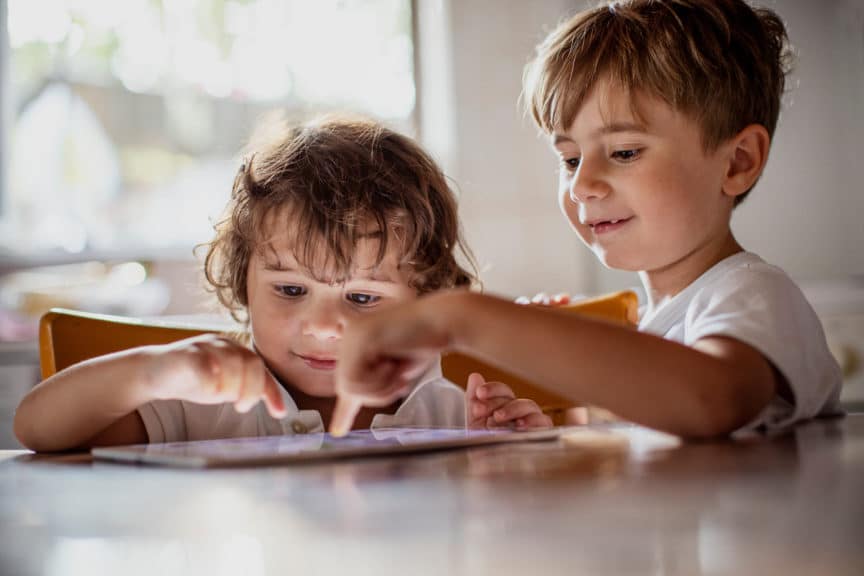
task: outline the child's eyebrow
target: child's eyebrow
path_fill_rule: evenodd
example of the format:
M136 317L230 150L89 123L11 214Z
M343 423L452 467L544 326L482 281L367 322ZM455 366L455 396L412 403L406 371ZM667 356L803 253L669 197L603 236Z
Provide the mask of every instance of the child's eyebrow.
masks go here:
M280 262L273 263L264 261L264 269L268 271L285 272L292 272L296 271L295 269L285 265Z
M647 130L645 125L633 122L614 122L609 124L605 124L592 132L593 136L605 135L624 132L646 132ZM559 134L555 133L553 137L553 145L557 145L563 142L573 143L575 141L566 134Z
M377 270L373 270L367 276L361 273L354 277L353 280L362 281L369 281L385 283L397 283L386 271Z

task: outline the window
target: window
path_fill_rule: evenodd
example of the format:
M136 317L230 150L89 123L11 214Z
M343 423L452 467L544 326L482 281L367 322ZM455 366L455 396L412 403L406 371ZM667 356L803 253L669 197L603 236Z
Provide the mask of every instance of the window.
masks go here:
M0 242L18 253L143 253L177 250L190 254L192 245L210 238L212 222L226 202L239 161L237 154L259 119L276 108L297 119L339 108L371 114L404 131L412 131L415 98L411 0L6 0L8 91L4 96L11 107L12 125L7 136Z

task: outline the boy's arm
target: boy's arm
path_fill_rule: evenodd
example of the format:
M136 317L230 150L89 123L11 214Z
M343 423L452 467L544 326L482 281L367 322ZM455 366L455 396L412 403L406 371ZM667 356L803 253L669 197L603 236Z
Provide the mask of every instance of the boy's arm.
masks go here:
M548 389L573 400L603 407L633 422L686 437L701 438L724 435L747 423L769 402L778 386L770 363L754 348L729 338L706 338L689 347L657 337L553 309L522 306L491 297L461 291L430 296L358 321L347 330L337 375L337 389L349 398L355 390L376 386L374 368L383 360L392 365L409 367L429 360L431 348L447 348L466 353L544 385Z

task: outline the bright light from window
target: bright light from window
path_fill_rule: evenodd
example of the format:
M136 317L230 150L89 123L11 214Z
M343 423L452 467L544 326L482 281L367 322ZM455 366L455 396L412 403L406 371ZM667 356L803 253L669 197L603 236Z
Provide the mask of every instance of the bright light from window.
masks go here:
M277 107L295 119L337 109L370 114L410 133L415 96L410 0L163 0L8 0L11 91L16 120L10 143L9 174L4 196L0 240L23 250L64 250L69 252L145 247L190 247L209 238L212 224L228 197L237 164L237 154L259 119Z

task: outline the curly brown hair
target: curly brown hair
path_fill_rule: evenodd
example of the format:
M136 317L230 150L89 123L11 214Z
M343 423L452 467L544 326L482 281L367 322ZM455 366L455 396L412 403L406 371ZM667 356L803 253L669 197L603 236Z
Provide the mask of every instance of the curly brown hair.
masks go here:
M523 79L525 104L539 127L548 133L569 128L589 93L599 80L606 79L630 92L641 91L661 99L675 109L688 115L700 125L705 150L712 150L750 124L761 124L773 136L792 59L785 27L778 15L771 10L751 7L743 0L618 0L577 14L563 23L538 46L536 57L527 65ZM736 205L747 194L736 197Z
M380 239L376 265L382 262L391 241L398 243L400 267L407 267L411 285L419 294L452 287L470 287L477 279L474 259L462 236L455 197L438 165L413 140L365 117L330 115L297 126L280 119L265 121L247 147L247 153L235 179L231 196L222 218L215 226L215 237L206 246L204 273L211 290L237 321L246 322L248 267L254 251L264 249L276 226L289 232L295 258L315 279L331 283L342 282L350 275L356 244L372 228ZM457 252L468 264L470 271L457 262Z

